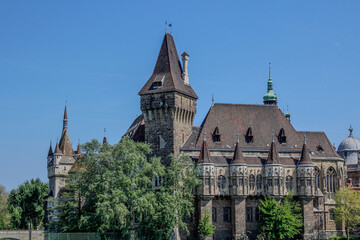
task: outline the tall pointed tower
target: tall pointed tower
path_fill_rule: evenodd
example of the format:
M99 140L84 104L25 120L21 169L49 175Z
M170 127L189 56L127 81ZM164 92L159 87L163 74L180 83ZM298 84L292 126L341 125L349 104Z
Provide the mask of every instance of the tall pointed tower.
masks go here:
M57 142L54 152L52 154L52 149L50 145L47 161L48 159L47 166L48 170L49 186L49 196L54 198L58 197L59 192L61 188L65 186L65 175L67 175L70 169L74 163L77 156L78 156L76 152L74 152L69 136L68 131L68 125L67 110L65 105L62 134L59 142ZM49 206L47 207L52 207L53 202L49 202Z
M169 156L171 153L178 155L181 147L192 131L193 120L196 112L196 101L198 97L190 85L189 80L189 76L187 67L189 56L185 51L182 55L183 64L184 68L182 68L172 34L166 33L163 40L156 64L152 75L142 88L139 93L141 97L141 110L143 114L145 122L145 141L151 144L155 155L162 157L164 164L169 164Z
M269 105L277 105L277 95L274 93L273 88L273 83L271 77L271 63L269 63L269 78L267 84L267 93L264 95L263 100L264 104Z

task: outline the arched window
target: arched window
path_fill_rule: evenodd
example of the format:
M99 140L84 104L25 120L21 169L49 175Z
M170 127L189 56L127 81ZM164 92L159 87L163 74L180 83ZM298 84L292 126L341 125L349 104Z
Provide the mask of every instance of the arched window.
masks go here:
M327 183L327 192L331 193L335 193L336 185L336 172L334 168L333 167L329 167L327 171L327 179L326 177Z
M249 127L246 133L245 138L245 139L247 143L252 143L253 141L254 136L253 138L252 128L250 127Z
M286 179L286 188L288 191L292 191L293 187L293 177L291 176L287 176Z
M256 180L256 187L257 189L261 189L262 187L262 177L259 173L259 175L257 175Z
M255 176L254 175L250 175L249 178L249 185L250 189L254 189L255 187Z
M221 175L221 176L218 177L218 187L221 188L225 188L226 184L226 178L225 177Z
M282 127L279 133L278 138L280 144L285 143L286 143L286 136L285 131Z
M320 169L316 167L315 167L314 171L315 183L315 189L316 191L319 187L321 190L320 179Z

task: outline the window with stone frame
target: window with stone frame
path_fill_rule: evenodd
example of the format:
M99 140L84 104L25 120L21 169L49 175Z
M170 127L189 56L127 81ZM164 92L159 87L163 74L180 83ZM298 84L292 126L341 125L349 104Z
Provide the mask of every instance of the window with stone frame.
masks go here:
M235 187L237 186L237 180L234 176L234 178L232 178L232 186Z
M307 179L306 182L306 186L312 186L312 182L311 179Z
M212 222L216 222L217 220L217 208L216 207L212 207Z
M206 178L205 179L205 185L206 185L210 186L210 178L208 177Z
M293 187L293 177L291 176L287 176L286 179L286 187L287 191L292 191Z
M273 180L271 179L267 179L267 185L268 187L272 187L273 185Z
M249 177L249 186L252 191L255 187L255 176L251 174Z
M259 190L263 189L262 188L262 175L258 174L256 178L256 188Z
M327 192L331 193L335 193L336 191L336 172L334 168L333 167L329 167L327 171L326 182L327 180Z
M246 207L246 214L247 222L253 222L253 208L251 207Z
M244 185L244 179L243 178L239 178L239 183L238 181L239 185L237 185L243 187Z
M301 187L305 187L306 186L305 179L300 179L300 185Z
M221 175L221 176L218 177L218 188L220 188L224 189L226 186L226 178L225 177Z
M260 222L261 220L261 215L259 207L256 207L255 210L255 220L256 222Z
M224 207L223 210L223 221L226 222L231 222L231 208L229 207Z
M276 187L280 186L280 179L276 178L275 180L274 178L274 186Z
M317 167L314 168L315 184L315 189L316 191L319 187L321 190L320 179L320 169Z
M329 214L329 216L330 220L335 221L335 214L334 209L330 209Z

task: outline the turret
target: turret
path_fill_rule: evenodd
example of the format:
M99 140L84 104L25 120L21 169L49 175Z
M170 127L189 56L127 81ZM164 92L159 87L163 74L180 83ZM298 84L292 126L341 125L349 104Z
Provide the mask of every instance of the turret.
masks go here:
M200 152L199 159L197 163L198 169L199 167L200 172L198 177L202 180L202 185L198 187L197 191L197 195L204 196L213 196L215 193L215 169L207 144L205 133L204 132L204 137Z
M267 93L264 95L263 100L264 104L269 105L277 105L277 95L274 93L273 88L273 83L271 77L271 63L269 63L269 78L267 84Z
M230 177L231 181L230 183L231 187L230 189L232 195L235 196L244 196L248 195L248 172L247 165L244 159L241 148L240 147L239 134L237 134L237 141L236 141L234 153L233 158L230 164Z
M274 134L273 134L269 152L266 163L265 168L265 190L266 194L274 196L280 196L280 197L284 195L284 177L283 166L280 160L280 159L276 146L274 139Z
M311 159L311 158L308 147L306 143L306 136L304 136L304 142L300 159L297 165L297 192L299 196L314 196L316 191L315 187L314 169L314 165Z

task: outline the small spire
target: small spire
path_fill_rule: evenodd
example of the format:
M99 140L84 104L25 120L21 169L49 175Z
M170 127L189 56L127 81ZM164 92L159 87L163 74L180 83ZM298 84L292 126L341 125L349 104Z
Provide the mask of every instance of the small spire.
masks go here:
M233 158L231 163L233 164L234 163L243 163L241 164L247 163L244 160L241 148L240 149L239 134L237 134L237 141L235 145L235 148Z
M67 111L67 103L65 103L64 117L63 120L63 128L67 128L68 124Z
M81 150L80 139L78 141L77 149L76 153L79 154L81 154Z
M306 143L306 134L304 134L304 142L301 155L300 159L298 163L299 165L306 164L312 164L311 156L310 155L309 150Z
M54 154L62 154L62 153L59 146L58 139L56 145L55 149Z
M306 133L304 133L304 144L306 144Z
M239 143L239 134L237 134L237 143Z
M50 145L49 149L48 156L52 156L53 154L52 146L52 142L50 140Z
M200 153L198 162L201 163L211 163L212 161L211 156L209 150L207 146L206 136L204 132L204 141L203 141Z
M276 142L274 140L274 132L272 135L272 143Z
M270 164L280 164L280 158L278 152L276 148L276 145L274 141L274 133L273 135L272 142L270 146L270 150L267 158L267 162L265 163Z
M350 131L349 137L352 137L354 135L352 134L353 130L352 125L350 123L349 133Z
M104 133L103 144L106 144L107 142L106 132L106 128L104 128Z
M273 83L271 77L271 64L269 61L269 78L267 84L267 93L263 96L263 100L264 104L271 105L277 105L277 95L274 93L273 88Z
M271 80L271 62L269 62L269 80Z

